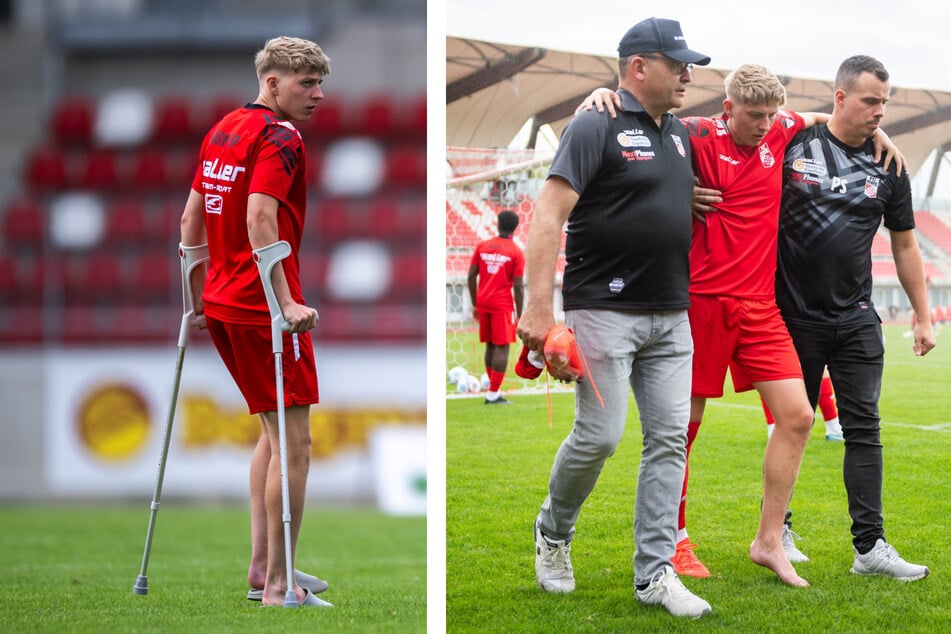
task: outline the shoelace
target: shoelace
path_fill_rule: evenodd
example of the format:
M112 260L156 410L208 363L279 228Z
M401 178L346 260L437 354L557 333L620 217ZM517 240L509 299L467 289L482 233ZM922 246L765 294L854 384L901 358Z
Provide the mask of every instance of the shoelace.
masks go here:
M548 540L543 538L548 548L548 552L544 557L553 564L551 567L566 571L570 567L568 563L568 559L571 547L570 543L559 546L551 544Z
M657 578L657 582L664 593L665 593L672 599L680 599L684 597L688 591L674 572L672 568L666 567L662 573L655 573L655 577L659 574L661 576ZM650 585L654 584L653 578Z
M899 561L900 557L895 549L889 543L885 543L884 547L880 551L880 556L884 559L892 563L896 563Z
M782 533L784 538L788 537L794 544L794 540L800 540L804 539L798 534L790 529L788 529Z

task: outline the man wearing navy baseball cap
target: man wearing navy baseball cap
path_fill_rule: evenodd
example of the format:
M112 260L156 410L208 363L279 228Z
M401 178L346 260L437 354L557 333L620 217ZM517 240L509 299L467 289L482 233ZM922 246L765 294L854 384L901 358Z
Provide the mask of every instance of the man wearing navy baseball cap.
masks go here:
M671 59L686 64L705 66L710 63L711 58L688 48L680 26L679 22L674 20L651 17L640 22L629 29L622 38L618 47L618 55L622 58L637 54L658 52Z
M691 204L694 181L688 130L670 110L682 107L692 64L707 64L711 59L688 49L677 21L649 18L626 32L618 48L619 93L625 110L615 119L593 112L580 112L566 127L537 201L527 243L526 268L531 270L524 307L517 334L529 350L542 350L555 323L552 299L561 234L567 234L562 290L565 325L573 330L580 354L586 359L585 379L575 386L576 416L572 430L557 452L550 472L548 493L535 520L535 572L537 584L546 592L572 593L576 586L570 551L580 510L594 487L607 459L613 455L626 426L630 390L636 395L643 447L635 491L634 534L634 590L639 603L662 607L675 616L697 618L712 613L710 604L686 588L673 568L679 503L686 467L686 441L690 410L692 346L688 317ZM555 379L570 380L578 377L549 367Z

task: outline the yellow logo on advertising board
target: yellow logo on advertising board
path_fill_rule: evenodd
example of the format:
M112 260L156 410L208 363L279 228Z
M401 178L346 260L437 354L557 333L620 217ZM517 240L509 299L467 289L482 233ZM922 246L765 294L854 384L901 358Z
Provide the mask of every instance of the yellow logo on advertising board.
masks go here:
M77 409L76 425L79 439L83 446L97 457L109 462L116 462L130 459L138 454L148 438L151 415L145 400L139 392L125 384L112 383L98 386L89 392Z

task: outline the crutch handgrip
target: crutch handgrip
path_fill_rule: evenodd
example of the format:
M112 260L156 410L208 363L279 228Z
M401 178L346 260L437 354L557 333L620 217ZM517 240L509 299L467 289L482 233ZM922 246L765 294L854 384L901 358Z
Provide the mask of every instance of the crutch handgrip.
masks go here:
M208 244L186 246L180 243L179 248L179 253L181 264L181 272L183 296L183 314L179 336L179 348L187 345L188 336L191 326L191 321L195 314L195 306L192 292L191 275L195 268L209 260Z
M253 251L253 256L258 268L259 274L261 278L271 318L272 344L274 353L283 351L282 331L288 331L291 327L284 318L273 287L272 272L274 267L282 260L288 257L291 253L291 246L287 241L281 240Z

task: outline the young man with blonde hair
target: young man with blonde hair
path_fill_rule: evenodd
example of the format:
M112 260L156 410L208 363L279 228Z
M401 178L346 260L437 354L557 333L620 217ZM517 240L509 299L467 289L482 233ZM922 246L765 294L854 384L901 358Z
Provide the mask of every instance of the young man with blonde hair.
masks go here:
M200 149L200 163L182 215L182 245L190 246L208 243L210 259L206 276L196 286L197 326L207 328L220 355L249 406L250 413L259 415L263 432L253 454L250 473L252 552L248 578L252 589L247 598L269 605L283 605L286 592L292 586L302 606L329 605L312 594L327 589L326 582L295 570L295 580L286 578L278 425L269 311L252 251L284 239L291 244L292 254L275 267L272 277L274 291L290 329L284 336L283 368L292 549L294 553L303 513L311 444L308 408L319 401L314 353L309 331L318 323L317 310L306 305L301 293L298 256L306 207L306 154L301 138L293 123L309 120L323 96L320 85L330 70L330 61L317 44L300 38L280 37L269 40L254 58L259 84L258 99L224 116L207 134Z

